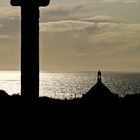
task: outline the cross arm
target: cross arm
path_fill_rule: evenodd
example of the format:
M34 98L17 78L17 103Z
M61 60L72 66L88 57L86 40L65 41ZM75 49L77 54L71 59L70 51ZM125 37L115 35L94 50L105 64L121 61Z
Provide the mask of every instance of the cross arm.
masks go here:
M11 0L10 2L12 6L22 6L26 5L31 6L39 6L37 7L44 6L48 6L50 2L50 0Z

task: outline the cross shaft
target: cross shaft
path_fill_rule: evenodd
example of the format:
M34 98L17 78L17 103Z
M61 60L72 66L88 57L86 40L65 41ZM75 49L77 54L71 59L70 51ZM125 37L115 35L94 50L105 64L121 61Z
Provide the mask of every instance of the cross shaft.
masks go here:
M39 97L39 7L42 6L46 6L49 4L50 0L11 0L11 5L14 6L21 6L21 95L26 98L30 98L30 99Z

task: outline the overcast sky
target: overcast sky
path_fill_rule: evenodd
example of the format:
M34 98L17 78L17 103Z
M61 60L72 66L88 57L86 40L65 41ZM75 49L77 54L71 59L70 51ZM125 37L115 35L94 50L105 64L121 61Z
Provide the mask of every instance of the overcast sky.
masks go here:
M140 0L51 0L51 4L45 8L41 8L40 31L40 42L41 70L46 71L52 72L77 71L89 71L96 70L100 69L104 71L140 71L140 11L139 13L140 5ZM11 7L8 0L0 0L0 70L19 70L20 66L20 8L16 7Z

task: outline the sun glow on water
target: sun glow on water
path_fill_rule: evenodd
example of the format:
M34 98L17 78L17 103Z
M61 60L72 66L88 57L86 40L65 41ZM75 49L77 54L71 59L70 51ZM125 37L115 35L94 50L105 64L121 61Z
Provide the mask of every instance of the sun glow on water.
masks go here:
M20 72L18 71L0 71L0 78L1 82L3 80L11 80L9 79L16 80L20 80Z
M9 95L15 94L19 94L20 92L20 72L18 71L0 71L0 88L1 90L5 90Z
M81 94L86 94L89 89L94 85L96 84L97 78L97 73L95 72L86 72L84 73L40 73L40 96L45 96L58 99L66 99L79 98L83 95ZM124 96L128 94L131 94L140 93L140 82L139 84L140 78L140 73L128 73L130 74L124 73L103 73L103 77L102 80L105 85L114 93L121 95L119 96ZM19 71L1 71L0 74L0 90L5 90L9 95L16 94L20 94L21 88L20 75L21 75Z

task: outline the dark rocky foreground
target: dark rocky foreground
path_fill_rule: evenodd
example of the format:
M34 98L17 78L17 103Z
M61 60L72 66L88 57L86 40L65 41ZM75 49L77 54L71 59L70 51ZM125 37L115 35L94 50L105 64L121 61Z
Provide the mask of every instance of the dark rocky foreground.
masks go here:
M91 134L95 136L95 130L99 133L98 138L102 133L100 132L105 132L110 135L111 131L110 130L114 131L114 126L120 133L120 130L124 124L124 121L128 125L132 119L132 125L137 116L138 119L140 99L140 94L124 97L126 98L120 98L116 95L111 92L102 82L97 82L97 84L91 88L91 89L87 94L83 95L83 99L66 100L60 101L62 100L57 100L51 99L47 97L43 97L36 99L27 99L20 96L15 95L11 96L7 96L9 95L3 91L0 92L0 105L1 117L4 117L0 120L3 121L6 117L6 123L8 120L8 123L13 122L12 127L15 126L16 121L20 127L15 128L18 130L21 126L21 124L30 132L33 128L37 130L41 128L44 129L46 135L47 128L50 129L52 125L52 133L59 130L63 134L63 130L73 133L74 128L76 133L77 133L79 129L81 137L85 131L91 130ZM30 129L29 124L33 127ZM127 122L128 117L130 120ZM67 131L69 127L70 131ZM33 136L35 133L33 130ZM124 130L121 131L124 132ZM8 127L9 129L9 124Z
M59 122L60 123L58 126L61 126L62 124L66 124L67 127L69 126L67 123L69 123L70 125L73 124L72 127L73 127L79 123L79 126L85 124L93 124L92 126L95 126L95 123L105 124L105 126L108 126L108 122L110 122L111 120L113 120L112 122L113 122L112 124L116 123L117 124L117 121L116 120L125 120L126 118L133 119L130 116L133 116L135 119L138 117L138 114L139 114L139 106L140 106L140 94L126 96L125 98L120 98L116 95L112 93L111 92L103 83L97 83L96 85L91 88L91 90L87 94L83 95L83 98L82 99L73 99L73 100L55 100L47 97L41 97L36 99L27 99L17 95L10 96L3 91L0 92L0 112L1 112L1 117L0 118L4 116L4 119L5 119L5 117L8 117L9 120L9 117L16 121L18 119L21 121L21 118L24 120L22 123L26 120L26 122L33 122L35 124L38 122L42 121L42 124L44 124L44 121L46 124L45 126L47 128L48 127L48 123L51 123L52 124L52 122L55 124ZM70 121L72 121L72 123L70 124ZM114 120L116 121L114 122ZM3 120L3 119L0 119Z

